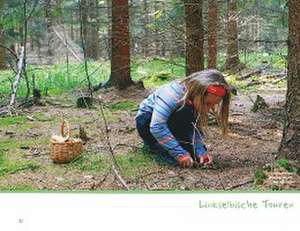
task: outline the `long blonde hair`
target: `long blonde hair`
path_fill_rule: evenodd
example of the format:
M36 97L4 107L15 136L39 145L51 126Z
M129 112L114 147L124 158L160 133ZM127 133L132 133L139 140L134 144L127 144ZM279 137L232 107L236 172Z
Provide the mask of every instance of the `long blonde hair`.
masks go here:
M230 94L230 90L229 86L224 77L222 73L214 69L206 70L194 73L182 80L181 83L184 84L187 89L186 93L183 99L185 105L187 101L196 102L194 106L197 113L197 120L196 125L199 130L206 133L206 130L208 122L208 113L204 111L204 99L207 92L207 87L210 85L221 85L225 87L226 92L220 104L215 106L211 112L215 116L224 136L228 133L228 120L229 114Z

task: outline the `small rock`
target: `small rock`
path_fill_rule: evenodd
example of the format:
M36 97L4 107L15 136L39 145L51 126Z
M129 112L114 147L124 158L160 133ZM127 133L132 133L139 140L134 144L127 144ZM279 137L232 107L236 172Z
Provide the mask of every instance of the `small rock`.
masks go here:
M87 175L83 177L84 179L89 180L94 179L94 176L90 175Z
M12 131L5 131L5 135L12 135L16 133Z
M167 172L168 177L169 176L176 176L177 175L174 171L170 170Z
M180 188L180 190L186 190L186 189L185 185L181 185Z
M31 116L27 116L27 119L31 121L35 121L35 119Z
M65 180L63 177L56 177L56 179L55 177L56 181L61 182Z

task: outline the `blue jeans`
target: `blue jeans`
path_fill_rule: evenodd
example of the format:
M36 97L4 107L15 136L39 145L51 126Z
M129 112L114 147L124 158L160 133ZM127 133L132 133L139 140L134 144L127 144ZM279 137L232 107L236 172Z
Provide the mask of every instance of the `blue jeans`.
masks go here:
M194 155L194 149L192 143L192 136L194 129L193 124L196 120L195 112L193 106L186 105L180 109L172 113L167 122L168 127L175 138L184 149L190 153ZM168 153L157 141L153 136L150 131L150 125L152 114L153 113L147 112L143 113L136 118L136 124L137 130L140 136L143 140L145 145L149 147L150 151L152 151L159 154L155 156L157 161L166 163L172 165L176 165L177 163L175 159L171 156Z

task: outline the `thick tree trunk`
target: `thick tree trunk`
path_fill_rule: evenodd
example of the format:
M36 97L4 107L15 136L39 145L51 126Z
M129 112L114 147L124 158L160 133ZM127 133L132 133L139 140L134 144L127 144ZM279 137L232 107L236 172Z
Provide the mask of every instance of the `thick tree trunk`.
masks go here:
M289 24L288 47L288 81L286 101L286 113L285 124L283 132L283 136L281 144L279 151L279 158L284 157L288 159L300 161L300 32L300 0L289 0L288 4L289 12Z
M129 25L129 15L128 0L112 0L112 48L111 71L111 76L110 83L115 86L119 89L124 89L133 84L130 74L130 48Z
M238 49L238 36L237 15L237 7L236 0L227 0L228 9L227 28L227 54L226 58L225 69L234 72L238 70L239 70L240 66L239 54Z
M208 11L208 68L216 68L217 64L217 41L218 21L218 1L216 0L209 0Z
M203 33L202 10L202 0L184 0L186 24L186 75L189 75L193 73L204 69L204 55L203 48L204 44Z

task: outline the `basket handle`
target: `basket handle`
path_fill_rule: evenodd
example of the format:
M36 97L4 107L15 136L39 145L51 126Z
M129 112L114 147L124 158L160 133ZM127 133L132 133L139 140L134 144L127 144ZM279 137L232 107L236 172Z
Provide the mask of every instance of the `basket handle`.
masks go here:
M63 119L61 126L61 136L64 137L65 141L66 141L70 138L71 134L71 133L68 121L64 120ZM66 135L65 132L65 125L67 129Z

